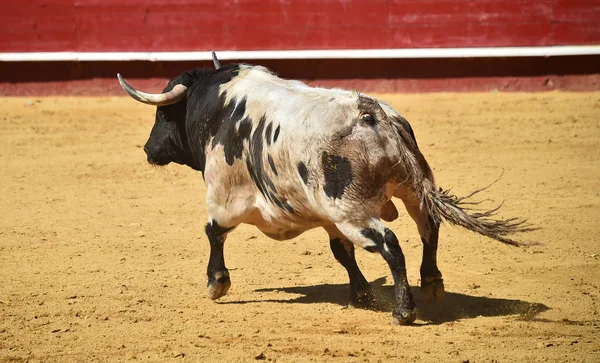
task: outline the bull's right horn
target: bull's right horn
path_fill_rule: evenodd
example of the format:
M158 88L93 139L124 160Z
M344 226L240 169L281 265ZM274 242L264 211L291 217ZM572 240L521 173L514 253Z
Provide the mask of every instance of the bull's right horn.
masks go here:
M152 94L139 91L131 86L123 79L118 72L117 77L121 86L133 99L146 104L157 106L164 106L177 103L185 98L187 93L187 87L181 84L175 85L171 91L159 94Z
M218 69L222 66L217 58L216 53L213 49L212 54L212 58L215 69L219 70Z

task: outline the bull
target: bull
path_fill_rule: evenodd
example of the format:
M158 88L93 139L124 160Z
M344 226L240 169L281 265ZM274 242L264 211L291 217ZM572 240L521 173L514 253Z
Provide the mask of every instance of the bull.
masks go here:
M444 295L444 283L436 262L439 227L443 220L510 245L522 245L510 237L513 233L530 231L531 227L522 219L497 219L495 210L475 212L466 207L467 201L436 187L431 169L419 148L413 130L407 120L385 102L360 93L339 89L313 88L299 81L282 79L263 67L244 64L221 65L213 54L215 69L203 68L185 72L170 81L161 94L139 92L117 74L122 88L135 100L157 107L154 125L144 149L149 164L164 165L174 162L201 171L207 187L206 204L209 219L205 229L210 245L210 256L207 269L209 299L218 299L226 294L231 285L230 274L225 264L223 249L227 235L237 226L243 223L254 225L268 237L278 240L291 239L312 228L322 227L328 233L331 252L348 273L350 289L350 306L367 307L374 303L374 296L355 259L355 246L380 254L389 266L394 282L393 325L411 324L416 318L416 307L408 282L403 252L395 234L381 222L395 220L399 214L391 198L399 198L416 224L424 248L420 270L422 294L426 302L440 302Z

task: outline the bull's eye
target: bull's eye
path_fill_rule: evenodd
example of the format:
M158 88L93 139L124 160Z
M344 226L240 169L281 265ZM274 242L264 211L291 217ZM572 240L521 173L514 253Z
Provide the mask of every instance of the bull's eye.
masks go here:
M375 118L370 114L366 113L365 113L360 116L361 121L369 125L375 125L377 122Z

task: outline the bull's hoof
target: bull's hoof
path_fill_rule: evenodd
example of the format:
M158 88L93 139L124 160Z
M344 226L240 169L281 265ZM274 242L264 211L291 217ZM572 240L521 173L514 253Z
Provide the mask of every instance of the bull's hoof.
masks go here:
M209 278L208 287L208 296L211 300L215 300L225 295L231 286L231 282L228 271L220 271L216 273L212 279Z
M392 325L396 326L401 325L409 325L413 323L416 319L417 315L416 312L416 308L411 309L413 310L402 310L398 313L394 311L392 315Z
M353 292L351 293L350 302L348 306L350 308L361 308L365 309L372 308L375 304L376 300L374 294L369 290L362 290L364 291Z
M428 279L422 280L421 285L421 290L425 303L438 303L442 301L444 297L445 293L443 279L439 278L437 279L432 279L429 281L424 281Z

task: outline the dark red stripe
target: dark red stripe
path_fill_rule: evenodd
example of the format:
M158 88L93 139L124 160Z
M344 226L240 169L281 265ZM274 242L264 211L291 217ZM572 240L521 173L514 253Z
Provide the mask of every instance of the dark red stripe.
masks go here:
M535 91L559 89L581 91L600 90L600 56L579 56L575 57L556 57L449 59L407 59L401 60L385 59L345 60L273 60L269 61L247 60L248 63L265 65L285 78L306 80L309 84L330 87L341 87L368 92L477 91L501 90L506 91ZM169 80L184 71L199 67L213 67L211 62L16 62L0 63L0 96L33 94L44 95L124 95L116 79L116 73L120 72L135 87L150 92L160 92Z

